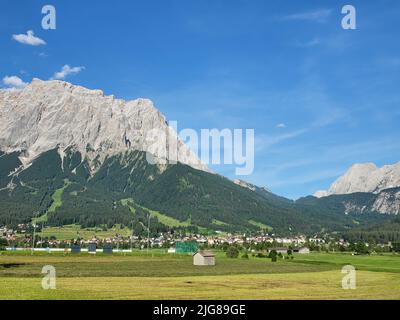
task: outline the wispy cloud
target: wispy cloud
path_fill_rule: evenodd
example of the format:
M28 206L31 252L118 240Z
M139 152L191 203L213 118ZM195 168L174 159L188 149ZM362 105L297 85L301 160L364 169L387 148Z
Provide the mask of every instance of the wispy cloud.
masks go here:
M261 134L256 136L255 139L255 147L257 151L261 151L269 148L274 145L278 144L287 140L293 139L307 132L309 130L307 129L298 129L300 130L293 131L288 133L276 135L271 135Z
M336 179L343 172L334 168L328 169L319 169L312 172L301 173L297 175L294 175L290 177L284 178L269 179L268 186L274 188L278 187L287 186L302 185L310 183L327 179Z
M309 48L317 46L321 44L321 43L320 39L316 38L314 38L308 41L296 41L293 45L297 47L304 48Z
M286 128L286 124L282 123L280 123L276 125L276 128L282 128L280 129Z
M315 22L322 23L326 22L331 15L332 11L332 9L321 9L317 10L311 11L306 12L296 13L284 16L281 20L290 21L310 21Z
M14 89L20 89L24 88L27 84L22 79L17 76L5 76L2 80L4 85L9 88Z
M28 33L26 34L14 34L12 37L14 40L20 43L33 46L46 45L46 42L42 39L38 37L34 36L34 32L31 30L30 30L26 32Z
M82 66L76 67L71 67L68 65L64 65L61 70L61 71L55 73L51 79L52 80L61 80L66 78L67 76L77 74L81 72L81 71L85 69L86 68Z
M261 165L260 171L256 173L257 177L253 183L260 184L268 182L268 186L272 188L289 187L324 180L326 180L323 186L326 190L335 179L341 175L354 163L374 162L380 165L389 163L386 159L385 155L389 153L393 155L393 161L397 161L396 154L398 154L398 141L394 138L381 138L379 139L364 141L359 141L351 143L340 143L321 145L315 143L311 145L314 151L311 159L308 154L303 152L304 145L291 145L286 147L284 154L293 155L301 154L301 156L297 156L284 162L280 161L274 163ZM314 192L318 189L311 189L310 193Z

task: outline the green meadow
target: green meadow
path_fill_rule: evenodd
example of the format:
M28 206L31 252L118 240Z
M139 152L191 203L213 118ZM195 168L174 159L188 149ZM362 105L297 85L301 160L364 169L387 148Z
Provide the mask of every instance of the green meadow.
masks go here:
M66 225L61 227L47 227L43 228L42 232L37 232L38 236L43 237L47 237L49 238L53 236L59 240L69 240L79 238L89 240L95 237L102 238L115 237L117 234L126 237L130 236L133 232L127 227L121 228L120 224L112 227L112 228L103 229L98 227L90 228L82 228L78 225Z
M131 254L114 254L110 255L98 254L94 256L82 253L77 255L58 253L4 253L0 254L0 299L225 299L400 299L400 255L388 255L354 256L348 254L320 253L305 255L295 255L294 260L281 260L272 263L270 259L250 257L250 259L227 259L223 253L217 253L216 266L210 267L197 267L192 265L191 255L169 255L160 250L151 250L149 254L137 250ZM341 286L342 277L341 268L349 263L357 269L356 290L344 290ZM44 290L41 286L42 277L41 270L44 265L53 265L56 269L57 281L55 290Z

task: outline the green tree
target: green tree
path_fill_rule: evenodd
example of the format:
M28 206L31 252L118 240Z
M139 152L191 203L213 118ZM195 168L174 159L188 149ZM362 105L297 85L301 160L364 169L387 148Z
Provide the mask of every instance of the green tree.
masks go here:
M365 243L361 242L359 242L355 245L355 249L356 253L361 254L369 254L369 251Z
M271 260L272 262L276 262L277 260L278 255L276 250L271 250L268 257L272 259Z
M6 239L2 238L0 238L0 250L4 250L8 245L8 241Z
M226 252L227 257L230 258L238 258L239 254L239 249L234 246L229 246Z
M400 252L400 242L396 242L392 243L392 244L391 248L393 252Z

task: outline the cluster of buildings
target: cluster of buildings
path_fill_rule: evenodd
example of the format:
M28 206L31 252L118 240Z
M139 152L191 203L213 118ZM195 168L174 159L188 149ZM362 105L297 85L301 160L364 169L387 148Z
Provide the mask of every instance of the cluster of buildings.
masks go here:
M11 241L15 241L17 238L17 232L14 230L10 229L6 227L0 227L0 237L5 239L10 242Z
M107 245L111 245L115 248L128 249L137 248L141 249L149 247L154 248L173 248L176 242L196 242L200 248L217 248L224 245L236 245L241 246L247 244L253 245L269 243L269 246L276 246L289 247L287 246L299 247L303 246L308 240L317 243L324 243L323 239L316 238L308 239L304 236L282 237L277 237L273 235L248 235L220 234L207 236L198 234L184 235L165 233L155 237L148 238L144 237L132 236L124 237L117 234L111 237L103 238L94 237L91 239L72 239L62 240L51 237L42 238L39 234L36 235L35 248L70 248L74 243L86 249L91 244L95 244L99 249ZM8 241L10 245L28 248L32 247L32 235L27 230L27 226L20 225L17 230L8 229L4 227L0 228L0 237L4 238Z
M160 248L173 248L177 242L196 242L199 247L206 250L228 245L234 245L250 247L256 250L263 250L267 247L269 248L274 247L285 253L289 246L296 249L301 248L306 246L312 249L316 246L324 246L332 243L345 248L349 246L349 243L342 239L336 240L324 238L316 236L312 237L307 237L303 235L281 237L271 234L241 234L217 233L213 235L190 234L192 235L165 233L151 238L134 236L122 236L117 234L113 236L105 238L94 237L91 239L80 239L77 235L75 239L60 240L53 237L42 238L37 232L35 244L35 248L69 248L75 243L83 248L87 248L91 244L95 244L98 248L102 248L106 245L111 245L117 249L129 249ZM29 231L29 225L20 224L15 231L6 227L0 227L0 238L6 239L10 246L26 248L32 247L32 232Z

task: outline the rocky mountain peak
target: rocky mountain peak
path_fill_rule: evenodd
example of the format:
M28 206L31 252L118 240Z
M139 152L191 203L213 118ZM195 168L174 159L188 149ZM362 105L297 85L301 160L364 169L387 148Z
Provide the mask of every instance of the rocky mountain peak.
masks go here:
M322 197L334 194L347 194L359 192L378 193L386 189L398 187L400 186L400 162L393 165L386 165L380 168L373 163L355 164L342 176L335 181L327 191L319 191L313 195L317 197Z
M242 187L246 188L252 191L262 191L270 193L272 192L267 188L265 187L260 187L245 181L240 179L235 179L233 182L238 185Z
M24 165L28 165L37 157L44 152L57 148L61 156L68 147L78 151L91 163L101 163L109 156L135 150L149 152L158 158L168 158L163 151L166 147L162 140L148 139L148 132L158 130L162 132L176 140L175 160L201 170L210 171L197 157L177 136L176 132L168 126L165 116L159 110L155 108L151 100L141 98L129 101L118 99L111 95L106 97L102 90L92 90L66 82L57 80L45 81L38 79L33 79L29 85L20 90L0 90L0 150L7 153L18 151L24 152L20 159ZM91 169L96 170L94 164Z

